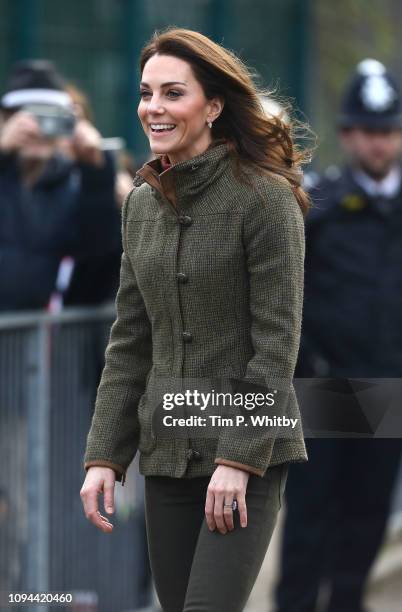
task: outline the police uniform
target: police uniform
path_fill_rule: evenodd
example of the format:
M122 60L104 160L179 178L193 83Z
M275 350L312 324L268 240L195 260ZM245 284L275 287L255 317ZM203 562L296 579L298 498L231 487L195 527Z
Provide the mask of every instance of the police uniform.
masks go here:
M386 179L377 185L363 172L350 165L329 168L321 177L311 176L306 180L314 204L306 220L305 292L301 343L295 377L368 378L402 377L402 168L398 160ZM400 461L401 443L400 439L376 439L329 438L306 440L309 463L290 467L286 493L287 509L283 535L281 576L276 592L277 612L313 612L320 587L325 580L331 586L327 612L360 612L364 610L362 602L366 579L383 538L390 507L391 496ZM391 76L378 61L367 60L360 64L344 97L340 122L341 128L362 125L374 128L401 126L399 92Z

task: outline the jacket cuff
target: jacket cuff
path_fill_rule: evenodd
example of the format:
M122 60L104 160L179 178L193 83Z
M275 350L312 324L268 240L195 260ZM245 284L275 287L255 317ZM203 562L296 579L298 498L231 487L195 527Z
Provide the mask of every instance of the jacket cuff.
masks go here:
M239 462L218 457L214 461L215 464L224 465L232 467L246 471L252 474L259 475L257 476L263 477L265 473L263 470Z
M116 481L121 482L123 487L126 479L126 470L121 466L117 464L110 462L106 460L95 460L89 461L84 463L84 468L86 473L90 467L108 467L114 470L116 477Z

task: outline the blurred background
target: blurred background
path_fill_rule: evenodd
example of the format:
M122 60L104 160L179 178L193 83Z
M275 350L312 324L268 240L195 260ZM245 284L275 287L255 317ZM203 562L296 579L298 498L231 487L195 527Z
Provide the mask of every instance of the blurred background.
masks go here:
M0 82L4 80L15 61L28 58L52 58L62 72L88 94L92 102L97 126L105 137L119 136L125 139L128 149L140 158L148 154L147 145L136 115L138 99L138 77L137 60L140 49L154 29L172 25L196 29L234 50L258 71L266 84L278 85L282 94L293 98L300 109L307 117L320 139L320 154L316 161L321 167L334 162L335 135L332 121L343 85L353 66L362 58L374 56L397 73L401 73L402 4L397 0L339 0L336 4L328 0L195 0L184 2L177 0L94 0L62 2L47 0L0 0Z
M146 547L142 481L135 461L129 471L125 487L116 486L116 527L112 537L97 533L84 518L79 492L84 477L82 459L110 326L114 319L114 305L120 258L120 208L136 170L149 158L149 149L137 117L140 49L156 29L172 25L198 30L234 51L258 72L261 82L291 100L300 118L308 122L318 138L318 147L310 169L319 172L342 161L335 123L344 86L357 63L368 57L382 61L402 82L402 2L396 0L189 0L0 0L0 86L3 93L17 61L40 59L51 60L67 84L80 92L72 95L81 113L88 139L98 137L105 158L97 176L87 166L97 167L98 160L69 152L71 164L62 166L67 181L77 169L82 174L81 191L70 195L77 209L72 236L62 235L67 217L59 218L47 235L38 237L49 261L33 266L31 256L39 246L30 244L33 221L30 217L16 241L21 247L19 263L0 275L0 387L0 585L4 609L9 609L4 594L26 591L74 592L74 612L116 612L159 609L153 588ZM374 612L402 611L402 488L399 476L387 524L387 533L372 570L366 596ZM278 559L284 507L264 566L251 596L247 612L273 611L273 588L278 575ZM0 169L6 185L0 198L0 258L8 243L6 206L24 211L30 196L35 207L40 204L28 171L25 196L17 206L7 190L12 183L6 157L0 159ZM104 200L96 229L91 224L91 201L101 194ZM52 605L38 606L33 602L24 610L53 610ZM86 244L97 245L96 257L89 256ZM79 206L82 201L89 202L88 209ZM61 195L68 188L60 182Z

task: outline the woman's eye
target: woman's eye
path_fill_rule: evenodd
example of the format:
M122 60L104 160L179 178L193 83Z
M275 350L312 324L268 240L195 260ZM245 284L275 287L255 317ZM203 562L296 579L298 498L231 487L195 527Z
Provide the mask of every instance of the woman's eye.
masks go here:
M170 89L167 93L168 96L173 98L177 98L177 97L181 96L181 93L177 91L171 90Z
M179 97L182 95L181 92L176 91L172 90L169 90L166 94L168 98L174 99ZM146 90L140 90L139 94L141 98L147 98L152 96L152 93Z

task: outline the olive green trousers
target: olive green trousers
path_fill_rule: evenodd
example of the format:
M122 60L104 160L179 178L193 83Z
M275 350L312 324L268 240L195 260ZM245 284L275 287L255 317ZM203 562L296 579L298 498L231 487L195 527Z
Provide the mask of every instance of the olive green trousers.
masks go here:
M216 528L212 533L208 528L205 516L205 505L207 488L212 476L192 478L174 478L163 476L145 476L145 501L147 534L151 568L156 590L163 612L242 612L246 604L263 562L277 519L278 512L282 503L288 472L289 464L285 463L267 469L264 477L250 475L246 492L246 499L248 523L246 528L241 528L238 510L234 511L234 530L221 534Z

